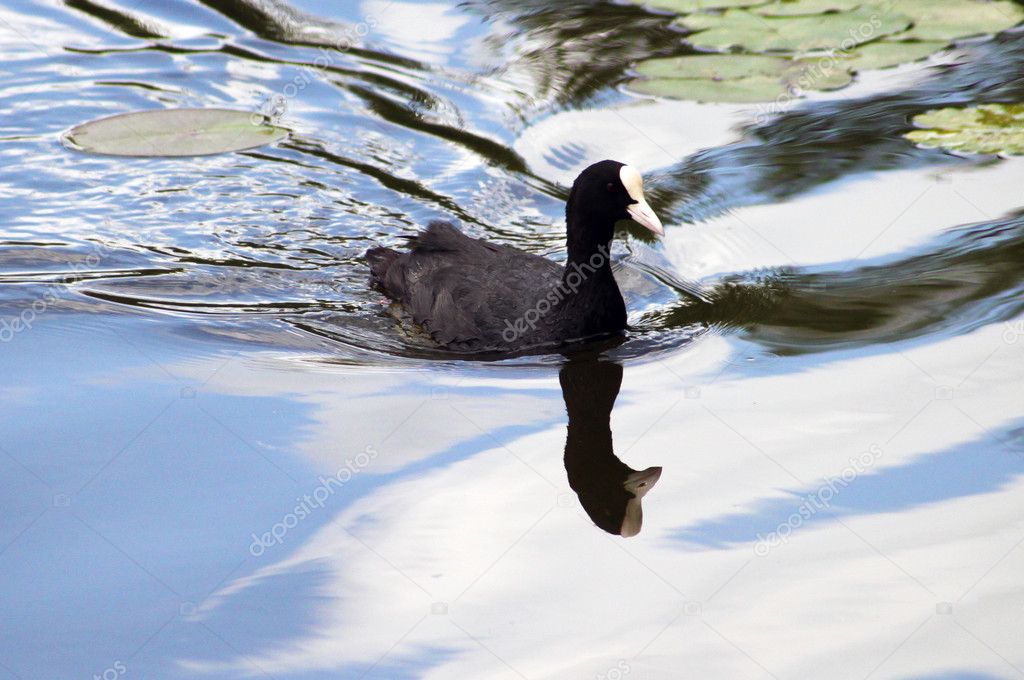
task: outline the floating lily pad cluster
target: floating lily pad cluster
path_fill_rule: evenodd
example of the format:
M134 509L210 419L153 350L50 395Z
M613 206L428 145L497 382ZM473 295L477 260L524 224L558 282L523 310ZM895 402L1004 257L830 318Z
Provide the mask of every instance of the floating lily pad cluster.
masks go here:
M914 118L915 125L921 128L908 133L907 138L921 145L971 153L1024 155L1024 104L992 104L966 108L947 108L929 111Z
M760 102L796 95L808 90L831 90L846 86L858 70L883 68L922 59L946 47L955 39L998 32L1024 21L1024 8L1010 0L783 0L633 0L652 8L681 14L675 23L692 32L684 39L705 54L644 61L637 69L640 78L631 82L629 88L642 93L701 101L734 102Z

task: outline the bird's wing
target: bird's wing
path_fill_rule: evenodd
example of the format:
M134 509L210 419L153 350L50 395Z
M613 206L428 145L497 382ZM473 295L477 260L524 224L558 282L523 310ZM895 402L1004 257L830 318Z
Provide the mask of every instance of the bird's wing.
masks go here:
M513 248L469 238L447 223L434 223L416 239L414 247L402 264L405 293L401 300L415 321L427 329L439 344L470 349L493 349L509 344L510 330L561 280L562 267L551 260Z

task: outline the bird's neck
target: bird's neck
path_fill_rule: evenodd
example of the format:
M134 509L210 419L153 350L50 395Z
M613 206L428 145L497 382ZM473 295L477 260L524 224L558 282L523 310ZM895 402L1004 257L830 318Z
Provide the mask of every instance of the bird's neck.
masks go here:
M595 229L600 223L575 224L569 220L567 241L568 259L563 273L561 289L571 293L564 296L560 304L563 313L568 318L575 320L574 335L581 338L599 334L618 332L626 327L626 313L625 304L613 274L611 264L611 241L614 230L614 223L599 225L604 228Z
M567 245L569 269L578 270L582 269L595 272L611 273L611 240L614 228L614 224L606 225L606 229L594 229L592 225L585 225L585 216L572 216L567 222ZM594 238L595 234L607 234L607 238Z

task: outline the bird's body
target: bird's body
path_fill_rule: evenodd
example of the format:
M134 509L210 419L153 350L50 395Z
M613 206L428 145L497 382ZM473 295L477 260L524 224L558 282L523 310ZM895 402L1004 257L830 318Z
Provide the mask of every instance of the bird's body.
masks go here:
M444 348L464 352L521 351L623 332L626 327L626 308L611 269L610 244L615 222L626 217L626 206L639 205L657 222L641 196L637 200L624 185L621 192L606 178L612 170L617 181L622 168L629 168L628 180L640 180L636 171L611 160L590 167L577 180L567 206L569 256L566 265L511 247L468 237L447 222L435 222L411 241L411 250L402 253L383 247L368 251L372 284L397 303ZM597 193L592 187L580 185L587 176L600 174Z
M413 319L429 332L436 343L451 349L466 351L501 351L552 345L623 330L626 325L625 306L607 260L591 273L590 263L562 265L554 261L511 247L468 237L447 222L434 222L416 239L407 253L378 248L368 253L375 285L393 300L400 303ZM594 309L598 314L573 314L573 309Z

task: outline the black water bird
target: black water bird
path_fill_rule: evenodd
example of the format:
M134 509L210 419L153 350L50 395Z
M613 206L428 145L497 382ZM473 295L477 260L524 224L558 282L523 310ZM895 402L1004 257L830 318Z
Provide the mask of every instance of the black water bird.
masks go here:
M608 533L631 537L639 533L643 522L641 501L659 479L662 467L650 467L641 471L634 470L617 458L614 452L610 416L621 385L623 368L620 364L598 361L570 361L561 368L559 378L568 415L567 435L564 456L564 463L570 487L575 491L583 508L594 523Z
M425 231L411 239L411 249L405 253L382 247L367 251L372 285L399 304L442 347L463 352L520 351L620 333L626 328L626 306L612 273L610 247L617 221L632 219L659 236L664 234L661 223L644 198L642 177L636 168L608 159L587 167L575 181L566 205L568 259L565 265L515 248L468 237L448 222L432 222Z

